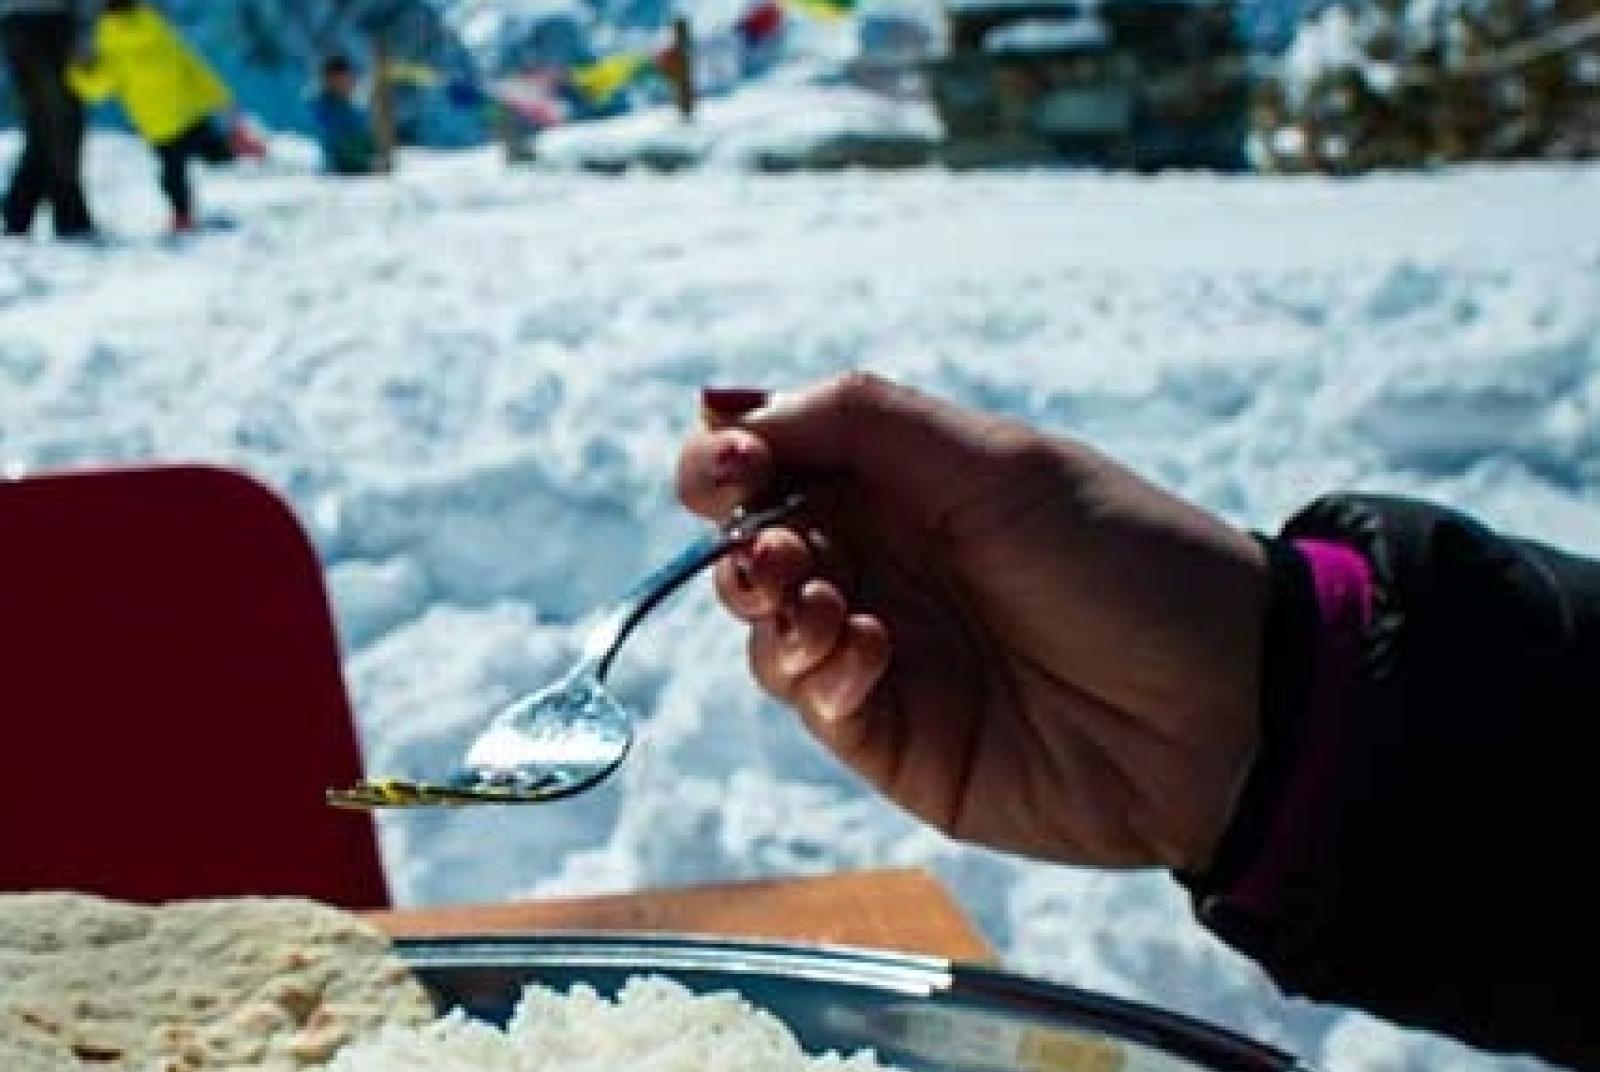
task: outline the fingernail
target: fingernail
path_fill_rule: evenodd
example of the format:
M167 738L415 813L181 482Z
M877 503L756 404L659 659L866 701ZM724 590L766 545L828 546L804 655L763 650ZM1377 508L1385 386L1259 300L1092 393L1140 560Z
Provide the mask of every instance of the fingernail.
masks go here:
M736 483L748 474L750 467L750 460L742 444L731 442L721 445L714 454L712 462L712 481L718 487L724 487Z
M757 388L727 387L704 387L701 392L702 417L708 426L716 428L738 419L763 406L768 401L769 391Z

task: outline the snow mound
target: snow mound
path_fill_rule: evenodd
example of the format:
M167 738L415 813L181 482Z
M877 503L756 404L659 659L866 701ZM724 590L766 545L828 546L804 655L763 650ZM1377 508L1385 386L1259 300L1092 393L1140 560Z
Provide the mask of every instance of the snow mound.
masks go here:
M771 81L703 102L692 123L683 121L674 109L663 107L615 118L556 128L541 135L536 146L537 162L550 168L619 171L635 165L665 169L702 165L737 168L798 166L849 143L877 143L925 153L941 139L942 126L929 103L900 101L844 85L801 85Z

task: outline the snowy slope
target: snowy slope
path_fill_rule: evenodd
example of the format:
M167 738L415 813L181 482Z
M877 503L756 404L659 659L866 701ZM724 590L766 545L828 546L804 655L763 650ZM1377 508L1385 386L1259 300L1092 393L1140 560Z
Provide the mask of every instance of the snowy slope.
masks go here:
M608 182L503 170L491 153L409 158L396 182L335 184L297 173L206 175L204 199L241 226L176 250L156 240L163 216L143 149L108 135L91 146L97 208L126 237L108 250L0 247L0 472L142 458L223 460L257 471L292 499L327 563L371 769L404 772L443 762L496 703L544 680L572 654L585 612L693 531L669 493L674 452L703 382L788 385L859 364L1096 441L1157 479L1245 523L1268 528L1316 492L1353 485L1435 495L1531 533L1600 554L1600 170L1529 169L1350 182L909 174L760 179L733 174ZM1200 932L1168 880L1021 863L945 842L866 795L746 680L740 636L699 585L620 662L620 690L648 716L636 758L601 792L535 812L417 814L385 825L385 852L399 897L410 903L591 890L890 863L930 865L945 877L1015 965L1189 1010L1290 1047L1335 1070L1523 1069L1350 1014L1281 1000L1259 973Z

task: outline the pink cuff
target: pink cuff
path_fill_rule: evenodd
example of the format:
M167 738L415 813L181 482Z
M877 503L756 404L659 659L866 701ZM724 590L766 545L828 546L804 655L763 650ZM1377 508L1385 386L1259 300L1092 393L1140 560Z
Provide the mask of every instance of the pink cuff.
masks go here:
M1374 591L1371 567L1362 555L1344 544L1306 538L1292 543L1310 569L1320 620L1312 655L1313 664L1298 762L1270 835L1259 857L1221 897L1248 912L1262 916L1273 912L1298 857L1314 849L1325 824L1328 790L1340 762L1348 697L1358 666L1362 642L1372 618Z

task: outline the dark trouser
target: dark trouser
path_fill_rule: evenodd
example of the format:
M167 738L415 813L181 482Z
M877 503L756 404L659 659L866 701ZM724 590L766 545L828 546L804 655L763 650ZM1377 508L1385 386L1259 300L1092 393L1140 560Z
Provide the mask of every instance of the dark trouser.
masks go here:
M205 118L188 128L176 137L154 147L160 162L160 186L171 204L176 217L187 219L193 217L193 197L188 175L189 161L197 159L213 164L232 163L237 157L227 138L212 119Z
M65 83L65 70L73 51L76 32L71 16L46 13L25 13L0 18L0 40L24 113L24 149L0 209L7 234L26 234L41 203L48 201L52 207L56 233L62 237L81 237L93 231L82 188L80 173L85 124L84 109Z

